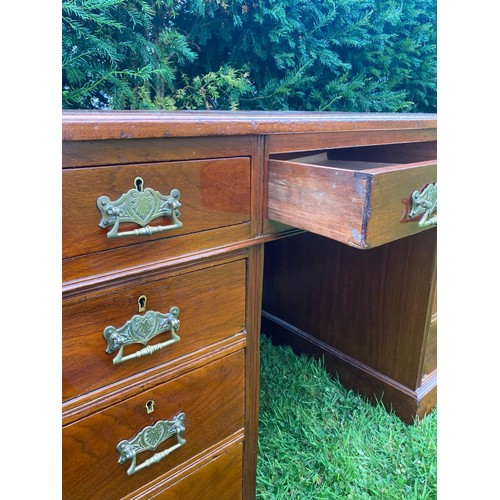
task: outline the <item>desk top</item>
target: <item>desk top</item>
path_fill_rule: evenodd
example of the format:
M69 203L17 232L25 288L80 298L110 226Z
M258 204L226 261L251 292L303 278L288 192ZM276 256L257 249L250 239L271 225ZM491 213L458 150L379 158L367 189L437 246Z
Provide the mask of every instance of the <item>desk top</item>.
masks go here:
M436 128L436 115L415 113L347 113L341 112L247 111L119 111L65 110L61 113L63 126L62 137L64 141L182 137L253 135L376 130L411 130Z

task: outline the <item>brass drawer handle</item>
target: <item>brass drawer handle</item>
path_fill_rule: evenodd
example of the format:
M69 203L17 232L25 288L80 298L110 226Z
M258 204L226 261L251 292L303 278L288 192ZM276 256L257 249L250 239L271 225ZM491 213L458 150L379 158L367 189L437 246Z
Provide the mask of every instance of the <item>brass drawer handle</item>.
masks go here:
M118 443L117 449L120 456L118 461L121 465L131 458L132 462L127 471L128 476L160 461L179 447L183 446L187 441L181 436L185 430L184 423L185 417L185 413L180 413L171 420L161 420L157 422L152 426L146 427L141 431L131 440L123 440ZM163 451L158 453L136 466L137 454L146 451L153 451L162 443L170 437L175 435L178 443Z
M134 180L135 188L122 195L116 201L111 201L109 197L103 195L97 199L97 206L102 216L99 226L105 229L112 226L107 235L108 239L128 236L147 236L183 227L183 223L178 218L180 214L180 190L172 189L168 197L150 188L144 189L144 182L142 178L138 177ZM173 222L170 226L151 226L147 225L153 220L164 216L171 217ZM142 227L134 230L118 232L120 223L134 222Z
M130 359L138 358L143 356L150 355L170 345L180 341L180 337L176 334L180 326L180 321L178 318L180 312L178 307L172 307L168 313L164 314L153 311L149 311L144 315L135 315L121 327L108 326L103 330L103 335L107 342L106 352L110 354L119 348L119 351L113 360L113 364L118 364ZM127 356L123 356L123 352L125 345L136 343L146 345L151 339L160 334L169 331L173 334L171 339L161 343L146 347Z
M418 223L418 227L425 227L437 224L437 215L432 215L437 209L437 183L427 184L421 191L416 190L411 193L410 200L410 208L408 212L408 218L413 219L421 217Z

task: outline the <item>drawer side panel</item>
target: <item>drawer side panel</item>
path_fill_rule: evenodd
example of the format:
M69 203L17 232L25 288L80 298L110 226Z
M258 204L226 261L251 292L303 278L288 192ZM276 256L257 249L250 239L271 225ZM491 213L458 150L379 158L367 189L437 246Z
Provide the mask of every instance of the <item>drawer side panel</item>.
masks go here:
M366 199L369 192L369 179L355 180L352 171L276 160L269 160L268 198L268 218L286 224L356 246L362 243L362 231Z

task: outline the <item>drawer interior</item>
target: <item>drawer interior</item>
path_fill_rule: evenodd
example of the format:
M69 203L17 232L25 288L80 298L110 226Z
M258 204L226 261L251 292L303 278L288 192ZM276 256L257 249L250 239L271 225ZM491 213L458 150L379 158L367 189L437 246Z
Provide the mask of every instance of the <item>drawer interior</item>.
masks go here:
M427 228L408 219L409 198L414 191L436 182L436 142L431 142L412 143L325 149L306 152L271 155L268 165L267 218L272 220L318 234L360 248L369 248L412 235Z
M328 158L328 152L324 152L322 153L294 158L292 161L303 164L309 164L319 166L330 167L348 170L359 171L375 168L391 166L397 164L395 163L362 161L351 160L333 159Z
M292 161L297 163L336 168L355 171L359 171L404 164L435 160L437 155L437 141L397 144L329 149L329 150L279 154L270 155L271 159Z

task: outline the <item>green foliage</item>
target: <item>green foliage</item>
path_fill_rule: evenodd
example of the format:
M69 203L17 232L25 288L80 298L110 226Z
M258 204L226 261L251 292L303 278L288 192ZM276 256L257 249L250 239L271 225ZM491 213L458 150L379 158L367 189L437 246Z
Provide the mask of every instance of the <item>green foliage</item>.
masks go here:
M63 107L72 108L157 109L247 109L379 111L436 111L436 0L63 0Z
M358 395L345 389L339 382L330 378L321 363L305 356L296 356L288 346L274 347L266 336L261 336L261 376L256 499L303 499L332 500L339 499L429 500L437 498L437 409L414 425L406 425L393 414L387 412L381 405L373 406Z

